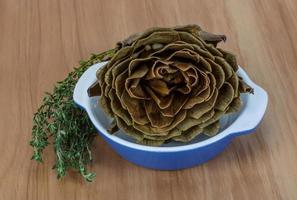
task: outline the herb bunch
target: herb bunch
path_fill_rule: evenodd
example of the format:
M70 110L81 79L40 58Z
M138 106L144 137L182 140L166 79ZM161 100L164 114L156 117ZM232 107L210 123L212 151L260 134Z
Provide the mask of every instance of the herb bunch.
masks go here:
M32 137L30 144L34 149L32 159L41 162L43 161L42 157L43 151L49 143L48 138L53 136L53 144L56 160L53 167L56 171L58 179L66 175L67 170L72 169L76 170L88 181L92 181L96 175L95 173L87 172L86 165L92 161L91 145L93 140L96 135L96 130L89 119L86 113L75 104L73 100L73 90L78 80L81 76L90 66L99 62L108 60L115 54L115 49L112 49L99 54L93 54L88 61L80 61L80 65L78 68L74 68L74 71L70 72L66 78L56 84L52 93L46 93L43 99L42 104L38 109L33 118Z

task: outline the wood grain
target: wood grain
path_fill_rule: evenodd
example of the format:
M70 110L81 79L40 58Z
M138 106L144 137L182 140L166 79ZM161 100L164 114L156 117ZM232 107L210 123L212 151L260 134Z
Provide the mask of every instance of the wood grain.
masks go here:
M146 0L142 1L132 0L121 1L111 0L59 0L0 0L0 107L1 113L0 128L1 132L0 139L0 200L16 199L41 200L56 199L168 199L184 200L197 199L297 199L297 108L296 104L297 94L297 0L247 0L243 1L231 0L204 1L200 0ZM31 134L32 116L41 101L44 91L51 91L55 82L64 78L81 59L87 59L91 52L99 52L114 46L115 42L132 33L153 26L167 26L189 23L198 23L208 31L220 33L225 33L228 37L227 43L221 46L236 53L240 63L257 83L269 92L269 106L265 118L254 134L243 136L234 140L224 153L207 163L191 169L170 172L149 170L133 165L119 157L101 138L97 137L94 146L94 162L90 168L98 174L96 180L90 184L83 181L80 176L72 172L65 179L58 181L55 176L55 172L51 169L54 159L51 147L45 153L45 164L39 165L30 160L32 150L28 144Z

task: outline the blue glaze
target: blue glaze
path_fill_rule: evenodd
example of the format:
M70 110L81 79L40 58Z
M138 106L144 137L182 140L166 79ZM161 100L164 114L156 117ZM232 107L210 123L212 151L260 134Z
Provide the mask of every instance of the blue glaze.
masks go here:
M193 167L200 164L204 163L213 158L224 150L230 142L232 138L231 137L227 137L215 143L203 147L190 150L174 152L152 152L140 150L136 150L132 148L127 147L114 142L104 135L100 133L103 137L120 156L129 161L137 165L148 168L160 170L175 170Z

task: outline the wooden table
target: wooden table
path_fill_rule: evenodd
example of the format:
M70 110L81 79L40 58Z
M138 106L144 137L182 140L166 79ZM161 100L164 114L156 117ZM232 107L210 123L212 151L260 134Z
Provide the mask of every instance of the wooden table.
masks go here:
M0 0L0 109L1 113L0 128L1 132L0 139L0 196L0 200L25 199L31 200L64 199L174 199L178 200L203 199L297 199L297 46L297 0L277 0L245 1L231 0L219 1L185 0L181 1L159 0L150 1L128 0L124 1L108 0L63 1L43 0ZM28 144L31 136L32 116L40 104L44 91L51 91L55 82L63 79L81 59L87 59L92 52L99 52L114 46L115 42L132 33L153 26L169 26L190 23L198 23L207 30L218 33L225 33L228 37L227 43L221 46L236 53L240 63L257 83L269 92L269 105L264 120L254 134L243 136L234 140L224 153L207 163L191 169L170 172L149 170L134 165L124 160L114 152L101 138L97 137L94 146L94 162L89 169L97 173L96 181L87 184L79 175L72 173L62 180L57 180L55 172L51 168L54 161L54 156L51 146L45 153L45 163L40 165L30 160L32 150Z

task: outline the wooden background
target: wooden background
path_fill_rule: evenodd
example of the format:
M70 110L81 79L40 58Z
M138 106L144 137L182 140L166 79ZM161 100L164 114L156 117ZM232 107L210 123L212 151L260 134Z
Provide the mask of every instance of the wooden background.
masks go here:
M130 0L60 0L0 0L0 110L1 114L0 127L0 200L25 199L31 200L66 199L163 199L189 200L194 199L297 199L297 45L297 0L291 0L224 0L211 1L201 0L156 0L152 1ZM44 91L51 91L55 82L63 79L81 59L87 59L92 52L99 52L114 46L115 42L132 33L153 26L169 26L189 23L198 23L207 30L218 33L225 33L228 37L228 42L221 47L234 51L238 56L239 62L256 82L269 92L269 103L268 110L263 121L255 133L235 139L224 153L207 163L191 169L172 172L148 170L134 165L124 160L111 150L101 138L97 137L94 147L94 162L90 169L98 174L95 180L92 184L84 182L80 176L73 173L58 182L55 172L51 169L54 159L51 147L45 152L45 162L41 166L30 160L32 150L28 144L31 136L32 116L40 104Z

